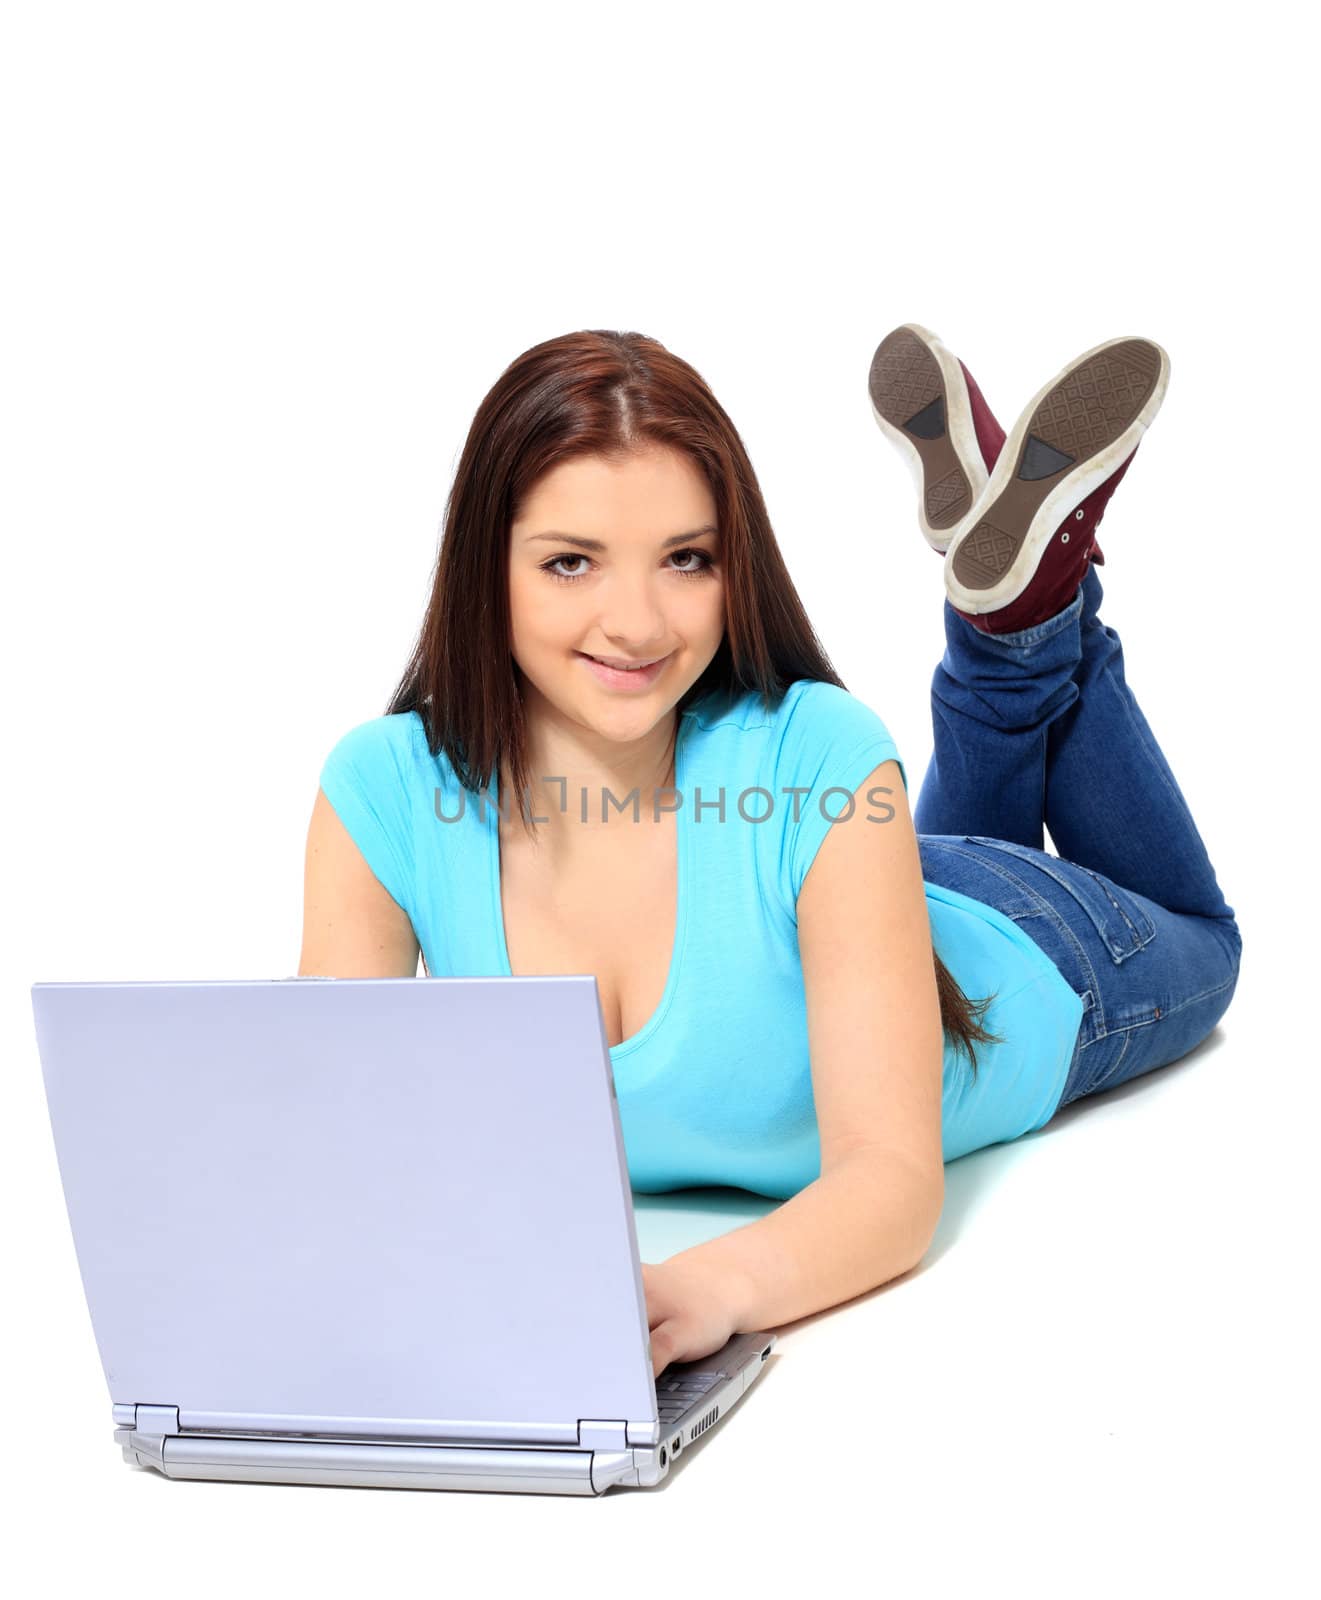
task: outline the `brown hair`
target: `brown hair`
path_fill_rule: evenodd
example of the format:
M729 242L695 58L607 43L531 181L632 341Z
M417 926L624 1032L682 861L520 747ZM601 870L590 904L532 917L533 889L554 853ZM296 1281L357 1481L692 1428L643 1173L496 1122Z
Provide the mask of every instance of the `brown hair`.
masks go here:
M508 536L519 506L541 475L562 462L588 455L617 460L643 448L661 446L684 452L704 475L718 506L726 631L714 659L676 705L677 715L707 693L759 691L768 708L798 679L820 680L845 688L814 633L781 555L752 465L734 425L698 372L654 339L632 332L587 329L532 346L509 365L477 408L448 497L431 593L416 645L385 714L418 712L433 756L444 750L465 789L482 793L507 764L515 795L528 791L524 705L510 648ZM994 1040L979 1024L993 997L970 1003L933 949L942 1026L977 1070L974 1043Z

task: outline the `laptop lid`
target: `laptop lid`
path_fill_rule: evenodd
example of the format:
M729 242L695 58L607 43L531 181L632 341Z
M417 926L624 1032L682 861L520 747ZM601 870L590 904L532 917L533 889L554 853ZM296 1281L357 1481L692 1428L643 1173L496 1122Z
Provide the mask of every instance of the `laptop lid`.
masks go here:
M581 1421L627 1422L634 1443L656 1440L657 1406L627 1168L606 1036L593 976L38 983L31 990L48 1107L82 1281L113 1404L177 1407L181 1429L529 1444L579 1443Z

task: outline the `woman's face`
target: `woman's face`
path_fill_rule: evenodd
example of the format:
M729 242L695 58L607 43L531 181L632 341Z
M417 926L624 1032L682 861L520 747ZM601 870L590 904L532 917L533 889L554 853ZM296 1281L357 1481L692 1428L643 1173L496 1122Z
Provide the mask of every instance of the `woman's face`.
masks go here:
M642 737L669 712L715 657L724 633L723 586L714 499L706 479L685 454L652 446L617 463L593 456L566 461L544 474L525 499L511 527L509 571L513 655L535 700L538 695L563 715L610 738L628 742ZM634 674L595 667L590 656L621 662L660 662Z

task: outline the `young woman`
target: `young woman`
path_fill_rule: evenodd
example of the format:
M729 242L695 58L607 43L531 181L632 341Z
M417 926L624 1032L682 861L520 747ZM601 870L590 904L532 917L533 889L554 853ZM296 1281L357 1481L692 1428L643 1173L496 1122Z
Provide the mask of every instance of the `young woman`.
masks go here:
M1007 440L966 368L927 330L908 324L881 342L869 372L873 415L917 475L922 534L944 556L946 652L933 681L934 752L912 817L905 766L881 718L846 691L816 639L783 562L752 467L735 427L696 371L654 341L632 333L581 331L531 348L500 377L473 420L449 500L430 600L413 655L385 714L349 730L327 756L308 834L302 974L355 976L433 976L594 973L605 1023L631 1179L639 1192L724 1183L788 1200L765 1218L643 1270L654 1370L716 1351L735 1331L771 1329L882 1284L919 1263L938 1225L946 1160L1044 1126L1061 1106L1182 1057L1213 1029L1235 991L1241 939L1191 815L1125 679L1119 635L1100 622L1095 525L1164 397L1166 354L1148 340L1113 340L1070 363L1027 405Z

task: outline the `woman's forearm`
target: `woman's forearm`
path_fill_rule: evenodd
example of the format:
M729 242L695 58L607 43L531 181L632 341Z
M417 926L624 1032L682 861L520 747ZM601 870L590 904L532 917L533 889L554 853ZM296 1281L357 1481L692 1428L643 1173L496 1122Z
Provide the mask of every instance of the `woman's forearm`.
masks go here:
M943 1167L937 1181L916 1174L883 1151L859 1149L765 1216L681 1253L679 1258L708 1270L717 1291L726 1296L738 1319L735 1332L770 1330L851 1299L907 1272L919 1262L932 1241L944 1201Z

